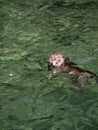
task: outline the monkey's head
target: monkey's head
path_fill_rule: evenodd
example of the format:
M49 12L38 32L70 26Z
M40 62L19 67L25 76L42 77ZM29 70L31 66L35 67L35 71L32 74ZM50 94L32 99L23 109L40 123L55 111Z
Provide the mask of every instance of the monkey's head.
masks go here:
M65 64L63 63L68 61L68 58L66 57L61 53L57 52L53 52L50 56L48 64L48 69L51 70L53 68L57 68L58 66L58 68L63 64Z

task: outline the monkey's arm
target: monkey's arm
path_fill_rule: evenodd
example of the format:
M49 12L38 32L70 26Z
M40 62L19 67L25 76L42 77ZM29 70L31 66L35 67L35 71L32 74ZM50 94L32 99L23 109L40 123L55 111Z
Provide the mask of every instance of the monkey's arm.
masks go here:
M50 79L57 76L62 72L59 70L54 69L50 75L49 74L48 79Z

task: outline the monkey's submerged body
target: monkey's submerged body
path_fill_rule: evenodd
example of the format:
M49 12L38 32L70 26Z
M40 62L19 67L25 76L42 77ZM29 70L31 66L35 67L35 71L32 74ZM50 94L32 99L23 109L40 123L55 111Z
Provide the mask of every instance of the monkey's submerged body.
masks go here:
M84 88L86 79L89 78L95 77L98 82L98 77L95 73L85 70L82 69L77 66L78 65L74 63L69 61L69 59L62 54L58 52L55 52L51 54L48 64L48 70L52 70L52 73L49 75L49 79L50 78L54 77L60 74L61 73L67 73L72 74L76 76L77 83L79 84L80 89L83 89Z

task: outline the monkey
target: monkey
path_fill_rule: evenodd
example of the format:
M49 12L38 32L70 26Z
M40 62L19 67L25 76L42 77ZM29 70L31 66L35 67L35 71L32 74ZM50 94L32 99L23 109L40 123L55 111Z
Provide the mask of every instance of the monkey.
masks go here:
M48 63L48 70L53 72L49 75L48 79L50 79L57 76L61 73L67 73L72 74L76 76L76 80L81 90L83 90L85 86L85 83L88 77L89 78L95 77L98 84L98 76L94 73L90 71L79 68L77 64L73 62L70 61L68 57L64 56L62 53L58 52L53 52L50 56Z

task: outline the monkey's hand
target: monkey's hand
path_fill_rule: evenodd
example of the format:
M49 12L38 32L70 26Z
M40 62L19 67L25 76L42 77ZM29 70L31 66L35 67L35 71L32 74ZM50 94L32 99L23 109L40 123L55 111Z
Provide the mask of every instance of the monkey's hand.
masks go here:
M51 79L53 76L53 74L49 74L48 79Z

